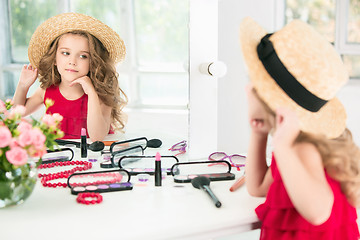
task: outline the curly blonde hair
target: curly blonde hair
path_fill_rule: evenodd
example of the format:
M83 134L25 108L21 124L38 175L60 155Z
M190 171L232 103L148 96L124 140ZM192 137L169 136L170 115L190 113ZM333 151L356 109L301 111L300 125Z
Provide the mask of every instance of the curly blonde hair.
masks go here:
M324 167L329 176L340 183L342 191L346 196L351 205L356 207L360 206L360 149L353 140L350 130L346 128L342 134L338 137L330 140L323 135L318 135L307 133L301 131L295 140L295 143L306 142L314 145L318 150L321 156ZM269 116L267 117L275 117L275 113L259 96L254 88L253 91L263 105Z
M313 144L318 150L322 158L325 169L329 176L340 183L343 192L346 196L349 202L354 206L360 206L360 150L353 140L352 135L349 129L345 129L343 133L338 137L333 139L329 139L324 136L305 133L302 131L294 142L307 142Z
M114 130L119 130L124 128L126 120L126 115L122 110L128 102L127 96L119 86L118 81L118 74L116 70L114 62L110 58L109 53L100 41L92 35L83 31L70 31L58 37L54 40L46 54L41 58L38 69L39 75L40 87L45 89L53 85L58 86L62 80L55 64L56 56L59 40L65 34L73 34L80 35L88 39L90 56L90 69L88 76L91 80L94 87L101 101L106 105L112 107L111 116L111 128Z

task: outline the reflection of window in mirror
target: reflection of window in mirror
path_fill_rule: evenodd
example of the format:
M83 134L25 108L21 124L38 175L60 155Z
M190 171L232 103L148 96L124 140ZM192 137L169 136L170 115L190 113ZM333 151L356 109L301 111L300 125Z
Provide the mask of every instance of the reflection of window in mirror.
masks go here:
M135 0L131 1L125 0L121 1L115 0L68 0L54 1L32 0L9 0L0 2L0 9L4 24L0 24L4 29L0 29L3 38L0 50L2 56L0 60L0 98L4 99L13 97L22 65L28 63L27 49L30 38L38 25L45 20L57 14L64 12L78 12L93 16L113 28L124 39L127 50L126 60L118 68L120 85L130 99L126 109L129 113L129 128L146 129L160 126L159 122L176 123L177 126L163 126L163 132L172 129L177 134L182 134L182 138L187 137L188 122L187 115L189 84L188 63L189 59L188 36L189 1L167 0ZM32 94L39 85L37 81L28 93ZM165 118L169 117L169 122L156 117ZM148 108L147 112L142 111Z
M309 1L303 1L287 0L285 4L286 5L285 14L285 23L286 23L294 19L300 19L307 22L313 26L331 42L332 42L342 57L344 62L349 70L350 77L354 79L360 79L360 5L358 0L354 0L338 1L334 0L324 1L319 0Z

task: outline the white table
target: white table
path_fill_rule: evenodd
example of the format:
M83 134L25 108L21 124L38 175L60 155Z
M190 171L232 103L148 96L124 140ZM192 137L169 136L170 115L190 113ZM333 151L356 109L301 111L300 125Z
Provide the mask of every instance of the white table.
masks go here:
M134 177L130 180L134 185L133 190L107 193L103 193L103 203L94 205L84 205L76 203L76 196L70 194L70 188L45 188L38 182L32 194L23 204L0 210L0 240L31 239L78 239L93 240L116 239L209 239L238 233L259 227L259 223L254 210L264 199L250 197L244 186L234 192L228 191L234 181L227 181L211 182L210 187L222 203L221 208L216 208L207 194L200 190L196 189L189 183L175 183L169 175L163 182L162 187L155 187L152 176L146 186L139 185L138 178ZM167 151L168 146L165 145L160 151ZM91 171L98 169L97 163Z

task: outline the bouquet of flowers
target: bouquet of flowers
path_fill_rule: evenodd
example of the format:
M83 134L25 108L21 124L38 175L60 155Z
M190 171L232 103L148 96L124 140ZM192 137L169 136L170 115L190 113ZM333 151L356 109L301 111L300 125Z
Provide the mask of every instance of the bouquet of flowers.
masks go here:
M18 105L14 107L11 99L4 102L0 100L0 208L4 205L9 205L5 202L15 198L24 198L20 196L13 196L14 191L23 195L30 195L32 189L36 182L36 172L32 174L31 169L35 168L41 164L42 156L47 152L47 148L52 150L56 144L55 139L62 137L64 133L59 129L59 125L62 120L62 116L58 114L46 114L39 120L32 118L24 118L25 110L24 106ZM53 100L47 99L45 103L46 109L54 104ZM27 192L15 190L20 187L24 187L28 190ZM28 180L32 177L32 181Z
M0 100L0 171L10 171L26 164L29 158L41 158L46 152L47 148L53 149L56 144L54 140L63 136L63 132L59 128L59 124L62 120L62 116L56 113L51 115L46 113L39 121L34 119L30 121L22 117L25 113L25 107L20 105L12 108L13 105L11 100L7 100L5 103ZM46 99L46 108L47 108L53 105L52 100Z

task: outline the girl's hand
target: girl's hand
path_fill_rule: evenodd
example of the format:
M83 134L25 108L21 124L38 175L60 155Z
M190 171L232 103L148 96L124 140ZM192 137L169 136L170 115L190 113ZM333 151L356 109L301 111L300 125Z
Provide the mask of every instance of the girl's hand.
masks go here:
M273 136L273 143L274 149L284 147L292 147L293 143L300 132L299 121L295 112L290 110L291 109L283 108L279 108L276 112L276 127L275 132Z
M272 129L272 125L270 121L269 120L269 113L267 113L263 105L263 104L255 94L254 91L252 84L251 83L246 86L246 90L248 101L248 114L250 126L255 133L265 134L267 135L270 131Z
M95 92L95 90L90 78L88 76L84 76L79 78L78 78L72 81L69 86L72 86L76 84L80 84L82 87L85 94L89 95L89 93Z
M29 65L24 65L22 69L20 77L18 86L19 86L25 89L29 89L33 84L37 78L38 74L38 72L37 68L33 68L30 63Z

